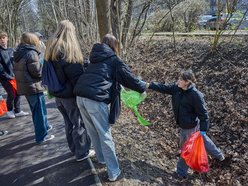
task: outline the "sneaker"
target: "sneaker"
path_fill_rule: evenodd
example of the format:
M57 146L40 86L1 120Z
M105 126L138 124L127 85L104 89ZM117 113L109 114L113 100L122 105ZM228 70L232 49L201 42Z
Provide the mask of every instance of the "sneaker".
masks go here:
M13 111L9 111L5 114L8 116L6 117L11 119L15 118L15 115Z
M56 137L53 135L49 135L45 136L46 137L42 140L44 141L38 142L36 142L37 145L38 143L38 145L50 140L54 139Z
M4 136L4 135L8 134L8 131L6 131L0 130L0 136Z
M120 172L120 173L116 176L112 178L108 178L108 181L113 182L121 180L123 177L123 175L121 171Z
M78 161L82 161L86 159L94 156L95 155L95 151L91 149L90 148L88 155L82 158L79 158L75 160Z
M225 160L225 156L224 155L218 160L223 161Z
M43 142L44 142L54 139L55 136L53 135L48 135L44 138Z
M53 129L53 126L52 125L48 125L48 127L47 132L48 132Z
M29 113L27 112L21 111L17 113L15 113L16 118L17 117L20 117L29 115Z

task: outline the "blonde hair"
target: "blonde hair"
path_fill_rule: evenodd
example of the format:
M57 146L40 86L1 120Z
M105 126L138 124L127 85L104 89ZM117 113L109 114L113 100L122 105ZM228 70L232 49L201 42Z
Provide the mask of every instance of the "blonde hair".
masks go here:
M70 63L83 63L83 55L78 41L76 35L75 27L74 27L73 23L68 20L64 20L59 23L58 27L52 37L48 40L44 56L45 60L48 60L57 61L60 56L62 55L63 59Z
M0 31L0 38L4 37L8 37L8 34L6 32L2 31Z
M118 40L115 38L116 37L110 34L107 34L103 37L102 42L103 43L107 44L118 56L120 53L120 49Z
M36 49L39 53L40 51L40 42L38 37L34 34L29 32L24 32L26 33L23 33L20 40L21 44L27 44L35 46Z

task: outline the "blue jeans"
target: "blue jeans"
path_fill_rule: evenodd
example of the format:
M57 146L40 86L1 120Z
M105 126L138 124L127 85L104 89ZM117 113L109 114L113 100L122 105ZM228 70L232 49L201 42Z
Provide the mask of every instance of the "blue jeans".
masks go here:
M37 94L25 96L29 104L31 112L32 112L32 118L35 130L35 139L36 143L40 143L43 141L47 134L48 125L47 118L47 112L45 102L45 98L43 93L37 93Z
M217 159L221 159L224 156L220 149L216 147L216 146L212 140L205 134L203 137L205 148L207 153L208 153ZM192 133L194 133L199 130L199 127L197 125L195 128L189 129L185 129L179 128L180 136L180 149L182 146ZM188 171L188 167L184 160L180 156L180 158L177 164L177 170L176 170L178 174L184 177L186 176Z
M121 171L119 168L119 166L115 151L115 145L112 138L111 132L111 128L108 120L109 114L108 105L102 102L98 102L90 99L81 97L77 97L77 103L83 119L87 131L90 137L91 141L96 153L97 160L100 162L104 162L106 163L108 175L110 179L111 179L119 175Z

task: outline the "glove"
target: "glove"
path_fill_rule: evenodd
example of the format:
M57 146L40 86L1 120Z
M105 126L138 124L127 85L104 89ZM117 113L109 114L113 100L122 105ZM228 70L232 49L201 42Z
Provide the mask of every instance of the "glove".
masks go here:
M200 135L203 136L206 134L206 131L200 131Z

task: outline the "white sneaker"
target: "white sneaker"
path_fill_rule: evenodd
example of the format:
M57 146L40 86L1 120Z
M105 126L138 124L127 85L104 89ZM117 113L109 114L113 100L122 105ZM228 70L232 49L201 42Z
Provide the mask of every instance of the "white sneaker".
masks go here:
M76 159L76 161L82 161L86 159L94 156L95 155L95 151L91 149L90 148L88 155L82 158Z
M8 134L8 131L4 130L0 130L0 136L3 136Z
M53 135L48 135L44 138L43 142L44 142L54 139L56 137Z
M15 118L15 115L13 111L9 111L5 114L8 116L6 117L11 119Z
M39 145L47 141L54 139L56 137L53 135L49 135L45 136L46 137L42 140L44 141L38 142L35 143Z
M28 112L20 111L19 113L15 113L16 118L17 117L20 117L29 115L29 113Z

